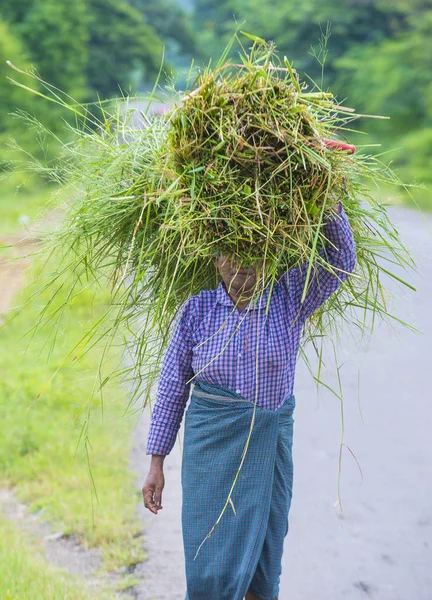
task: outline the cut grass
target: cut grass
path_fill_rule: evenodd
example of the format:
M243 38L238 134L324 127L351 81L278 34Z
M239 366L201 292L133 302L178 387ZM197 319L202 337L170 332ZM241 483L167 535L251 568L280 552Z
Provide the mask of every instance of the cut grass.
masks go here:
M67 317L58 332L56 346L48 364L46 343L53 329L53 324L38 327L29 348L25 351L28 340L22 337L34 326L39 307L31 304L0 330L0 480L4 485L13 486L19 498L29 504L31 510L44 509L43 516L66 534L74 534L86 544L101 548L107 570L143 561L136 508L137 497L128 463L132 422L124 416L126 404L125 389L112 385L104 387L103 413L100 396L93 397L92 406L88 404L98 371L102 345L96 345L79 360L62 363L65 354L81 336L84 329L104 312L107 295L103 289L88 289L81 292L73 301L67 302L66 297L69 290L67 286L57 297L58 304L67 303ZM40 398L37 394L44 388L55 370L62 367ZM88 458L97 493L93 493ZM21 301L28 297L28 291L21 293Z
M191 72L186 91L171 90L173 103L170 112L156 118L147 112L158 86L157 82L144 110L140 110L141 126L137 128L136 104L125 98L95 114L30 73L30 85L42 85L45 99L61 105L77 117L73 143L65 144L52 168L43 167L42 174L64 191L66 203L61 227L46 239L53 253L63 258L63 274L54 273L46 285L51 285L51 298L55 298L63 276L77 282L80 278L111 285L112 299L108 322L102 318L98 328L105 332L106 349L118 326L129 331L128 345L135 358L127 372L135 395L148 401L160 370L172 323L184 301L204 289L213 289L218 279L213 259L221 253L235 258L238 264L258 266L256 297L289 268L307 264L302 301L316 266L337 275L327 258L324 225L337 203L342 202L355 237L357 270L309 320L300 349L312 340L318 349L324 337L337 338L343 325L361 336L380 319L394 319L387 311L383 282L389 275L412 289L410 283L393 274L394 267L408 271L415 265L382 203L375 196L382 183L405 188L395 173L366 147L355 155L333 147L353 131L352 122L363 116L340 104L331 94L300 80L287 59L277 56L274 45L246 33L255 42L249 51L235 35L217 64ZM239 57L233 62L229 57L235 39L240 45ZM88 329L82 351L95 339L94 329ZM35 125L40 134L50 136L43 124ZM32 162L34 172L42 172L37 160Z
M5 600L89 600L93 599L104 600L113 599L114 595L102 592L95 594L94 590L90 591L84 582L73 578L48 563L43 556L42 550L33 539L15 529L13 525L0 516L0 565L0 599Z

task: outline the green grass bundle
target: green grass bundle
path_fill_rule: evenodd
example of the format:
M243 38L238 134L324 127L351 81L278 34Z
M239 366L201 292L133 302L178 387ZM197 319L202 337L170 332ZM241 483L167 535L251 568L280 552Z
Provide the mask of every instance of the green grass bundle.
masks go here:
M155 93L144 107L123 98L111 109L101 105L95 115L42 81L47 98L73 111L77 119L74 143L66 144L57 162L44 173L62 185L62 195L66 198L64 218L58 230L47 239L52 252L59 257L59 270L50 273L42 287L52 287L53 297L73 273L75 283L69 291L69 303L86 286L109 280L112 287L112 304L105 318L92 326L72 355L79 355L101 337L131 346L133 365L122 370L122 376L130 375L136 390L142 394L144 379L149 391L158 374L173 319L181 303L191 295L217 286L217 275L213 260L220 252L234 257L244 266L263 260L258 291L271 284L282 271L309 262L309 278L318 260L325 267L325 260L319 252L325 242L323 227L328 214L340 200L351 222L357 248L357 271L311 319L305 337L316 342L334 333L343 321L363 332L377 318L393 318L387 311L382 284L383 274L404 283L392 268L412 266L412 262L379 197L379 183L402 185L392 170L362 148L352 155L328 147L324 139L338 140L358 116L352 109L339 105L333 95L300 81L286 58L280 61L274 47L255 37L251 50L241 49L239 63L229 60L230 46L214 68L205 68L191 75L187 90L173 91L170 110L161 116L152 116L150 110ZM58 325L67 306L52 308L49 303L41 310L41 320L53 318ZM128 340L118 339L119 324L131 331Z
M314 237L323 218L346 192L347 179L345 175L347 157L327 148L323 140L324 134L328 133L326 119L330 117L328 94L304 94L292 70L272 67L270 52L263 55L265 64L255 62L253 54L242 68L228 64L215 71L207 70L198 77L197 87L172 114L168 139L168 152L174 171L185 191L179 210L186 219L191 213L198 217L189 224L190 234L208 249L214 248L230 256L235 255L244 262L262 256L267 248L267 261L282 268L292 267L309 260Z

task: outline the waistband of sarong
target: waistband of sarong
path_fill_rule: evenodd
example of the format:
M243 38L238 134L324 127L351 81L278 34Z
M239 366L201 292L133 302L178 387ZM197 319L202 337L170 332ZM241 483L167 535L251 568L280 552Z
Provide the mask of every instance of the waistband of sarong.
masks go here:
M241 394L234 391L219 384L214 384L204 380L198 379L193 382L193 394L197 396L197 393L210 395L218 398L216 399L229 400L242 401L254 403L244 398Z
M251 401L242 397L240 398L236 398L228 396L222 395L212 394L204 392L203 391L194 389L192 393L194 396L209 399L228 402L243 402L254 405L255 404Z
M203 381L197 380L193 385L192 396L218 402L235 403L244 403L253 407L255 403L247 399L230 389ZM294 410L295 406L295 397L292 395L284 400L281 404L278 410L283 409Z

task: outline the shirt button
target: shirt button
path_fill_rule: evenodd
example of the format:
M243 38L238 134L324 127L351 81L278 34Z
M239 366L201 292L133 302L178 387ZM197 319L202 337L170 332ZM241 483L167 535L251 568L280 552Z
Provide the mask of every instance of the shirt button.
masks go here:
M238 353L238 358L242 357L241 356L241 352Z
M241 390L240 389L236 389L236 393L240 394L241 392Z

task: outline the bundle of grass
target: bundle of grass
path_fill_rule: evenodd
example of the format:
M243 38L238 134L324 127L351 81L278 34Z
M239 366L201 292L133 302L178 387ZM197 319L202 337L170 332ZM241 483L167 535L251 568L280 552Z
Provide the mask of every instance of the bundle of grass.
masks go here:
M195 240L200 240L205 248L215 247L228 256L238 256L244 263L261 255L267 247L267 263L284 268L294 267L310 259L314 238L325 217L346 192L346 156L330 150L324 142L330 112L326 94L304 94L292 70L271 67L272 54L267 51L264 55L266 61L262 66L253 54L243 66L226 64L216 71L206 70L198 78L198 88L184 98L183 103L173 112L167 143L173 169L188 195L182 198L180 212L184 215L201 215L201 219L190 220L190 232Z
M157 377L173 319L186 298L218 284L213 258L221 253L232 257L245 266L263 261L257 293L273 283L280 273L305 262L309 265L305 290L318 262L326 268L325 254L319 252L325 242L323 225L337 203L342 202L354 233L357 250L357 271L311 319L305 338L317 344L344 321L363 332L377 317L390 318L383 294L382 275L391 276L409 286L385 264L410 267L413 263L377 194L379 182L403 185L389 168L364 150L353 154L333 147L350 122L359 117L352 109L339 105L333 95L302 83L286 58L280 62L274 47L255 37L251 50L240 50L240 65L229 60L229 46L214 69L203 68L185 92L173 92L172 109L157 117L150 115L152 97L143 111L123 99L112 109L99 105L99 118L42 81L48 99L61 104L76 114L75 142L65 145L58 162L45 172L61 185L66 199L65 216L58 230L47 240L53 254L61 256L59 267L42 287L53 286L53 297L72 272L76 283L69 292L70 301L83 285L109 280L113 297L105 318L92 327L72 354L80 354L102 335L112 344L120 325L128 327L129 339L119 341L133 348L132 366L117 370L124 378L130 375L135 391L146 399ZM50 303L41 310L41 319L56 318L58 324L65 307L50 308Z

